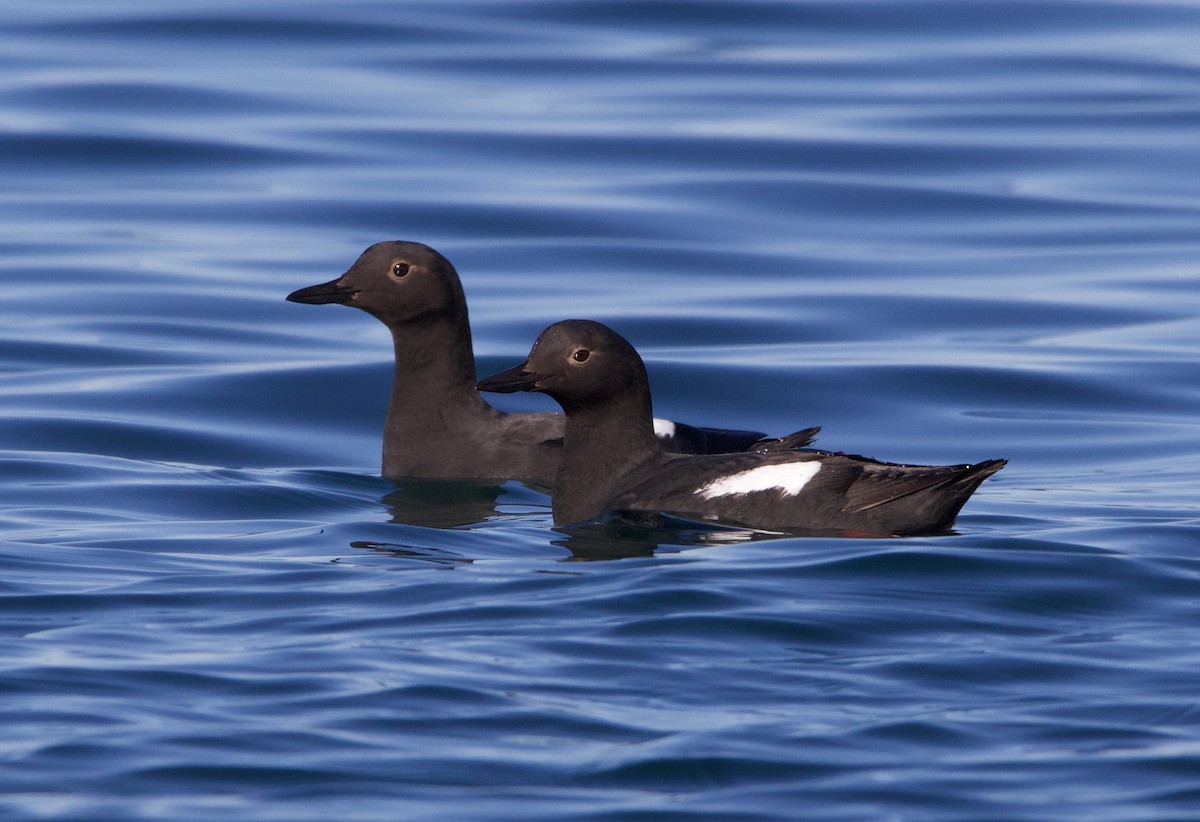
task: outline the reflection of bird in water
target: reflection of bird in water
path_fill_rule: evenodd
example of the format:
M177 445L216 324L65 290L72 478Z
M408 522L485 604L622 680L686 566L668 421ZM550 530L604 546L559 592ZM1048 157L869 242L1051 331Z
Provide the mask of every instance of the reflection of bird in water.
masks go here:
M555 529L561 536L553 540L553 544L566 548L571 554L570 560L579 561L608 560L651 556L660 549L669 551L692 547L738 543L783 536L775 533L758 531L712 523L702 523L658 513L626 511L618 515L613 515L589 522Z
M450 529L476 525L497 516L497 501L506 491L505 486L489 481L425 479L408 479L397 482L397 488L384 496L381 501L389 508L391 522L429 528Z
M418 528L486 533L493 520L523 509L549 517L549 503L544 495L513 482L500 485L483 481L422 479L402 481L380 500L388 507L391 523ZM643 512L627 512L584 524L555 529L550 544L569 550L568 560L601 560L651 556L659 549L675 550L690 547L741 542L780 536L720 524L695 522L662 514ZM448 566L472 563L476 558L464 556L452 540L446 540L446 548L415 544L420 540L405 541L399 533L396 541L364 540L351 542L351 547Z

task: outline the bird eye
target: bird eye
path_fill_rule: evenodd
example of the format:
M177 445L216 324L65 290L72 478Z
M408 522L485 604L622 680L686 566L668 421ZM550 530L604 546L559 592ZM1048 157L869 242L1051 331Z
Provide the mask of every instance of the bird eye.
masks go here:
M580 363L584 362L590 357L590 351L586 349L578 349L572 356L573 360Z
M407 263L399 262L393 264L391 272L394 277L399 278L403 278L409 273L410 267Z

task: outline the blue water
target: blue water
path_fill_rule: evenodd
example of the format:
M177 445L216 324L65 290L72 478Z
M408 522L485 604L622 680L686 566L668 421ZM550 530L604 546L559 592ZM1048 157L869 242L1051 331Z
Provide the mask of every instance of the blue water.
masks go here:
M1192 820L1200 818L1200 66L1200 6L1169 2L886 0L783 2L215 2L211 0L13 0L0 16L0 818L16 820ZM392 348L384 327L353 309L285 303L288 291L337 277L367 244L391 238L428 242L457 264L470 301L481 374L516 364L545 324L576 316L610 322L646 356L659 415L777 434L821 424L820 445L911 463L1011 459L970 501L953 536L890 540L770 539L616 526L553 530L546 497L520 484L388 483L377 475ZM551 408L545 397L496 397L507 408Z

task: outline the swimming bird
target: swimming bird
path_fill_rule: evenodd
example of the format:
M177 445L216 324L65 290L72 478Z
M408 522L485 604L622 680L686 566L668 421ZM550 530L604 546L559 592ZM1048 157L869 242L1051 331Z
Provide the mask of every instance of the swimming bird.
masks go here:
M346 305L361 309L384 323L393 334L395 370L383 437L382 475L391 478L447 478L514 479L549 487L558 471L565 421L559 413L505 413L489 405L475 389L476 375L466 300L458 274L452 264L436 250L416 242L392 241L369 246L346 272L333 281L296 290L286 298L297 303ZM665 420L654 421L665 449L687 453L716 453L746 449L779 450L800 446L799 438L764 440L761 432L694 427ZM820 429L807 429L810 438Z
M802 450L691 456L667 454L653 437L651 397L644 363L632 345L606 325L586 320L566 320L550 326L538 337L525 363L480 381L478 389L493 392L538 391L553 397L567 414L563 459L551 496L555 525L579 523L618 511L655 511L773 531L889 536L934 533L948 531L962 506L983 480L1007 464L1001 459L951 466L900 465L837 452Z

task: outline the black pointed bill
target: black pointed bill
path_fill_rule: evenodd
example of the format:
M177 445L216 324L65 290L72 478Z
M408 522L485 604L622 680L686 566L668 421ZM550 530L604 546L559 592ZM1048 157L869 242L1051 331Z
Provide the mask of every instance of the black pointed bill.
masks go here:
M288 295L286 299L291 302L310 304L348 304L357 292L353 289L339 284L339 280L334 280L329 282L300 289Z
M542 380L544 375L526 370L527 362L479 381L476 386L478 390L499 393L513 393L519 391L532 391L537 390L537 383Z

